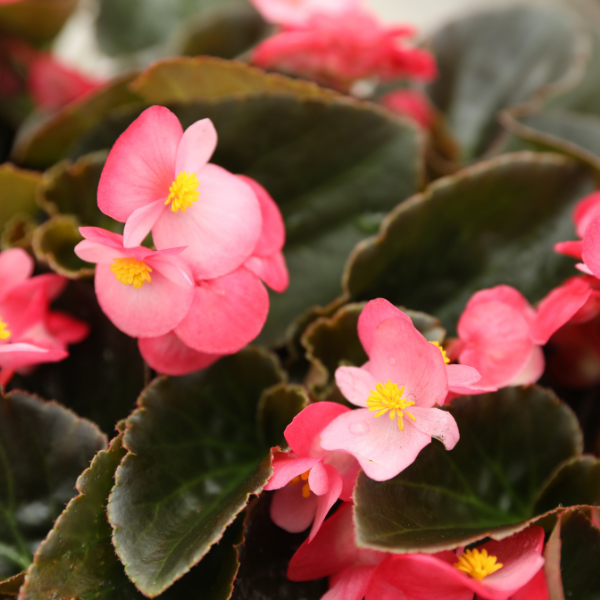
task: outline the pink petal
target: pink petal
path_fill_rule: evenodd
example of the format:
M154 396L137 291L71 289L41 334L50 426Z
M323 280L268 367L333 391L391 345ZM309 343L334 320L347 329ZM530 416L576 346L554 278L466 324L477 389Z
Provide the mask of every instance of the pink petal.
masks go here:
M353 505L349 503L341 507L333 516L326 520L312 542L305 541L296 552L289 563L287 577L293 581L307 581L321 578L335 574L354 564L359 558L359 551L356 545L353 516Z
M198 173L208 162L212 156L217 146L218 138L215 128L211 120L207 118L196 122L186 129L178 146L175 170L176 174L183 172L192 173Z
M11 343L0 345L0 367L14 371L15 370L38 364L61 361L68 356L68 352L64 350L56 349L55 350L43 348L27 343Z
M573 220L576 226L577 235L581 238L583 238L590 222L600 215L600 192L595 191L578 202L573 212Z
M128 218L124 228L123 243L124 247L129 248L139 246L150 232L166 208L165 203L165 198L160 199L140 207L133 211Z
M431 442L431 437L415 428L409 418L404 417L404 429L400 432L396 419L390 420L387 414L377 417L367 409L357 409L341 415L325 428L321 435L321 446L327 450L338 450L350 453L357 459L367 476L378 481L384 481L392 478L414 462L421 449Z
M373 576L376 570L375 566L357 564L350 567L331 578L329 591L320 600L362 600L366 594ZM376 599L379 600L384 600L383 596Z
M250 256L244 264L245 267L256 275L267 285L276 292L281 293L285 291L289 284L289 275L284 256L282 252L279 252L269 257Z
M262 225L260 206L255 194L249 186L234 175L215 165L208 164L198 172L200 194L198 201L186 210L175 213L170 210L165 210L153 229L153 239L158 249L180 246L188 246L183 256L191 266L196 279L210 279L227 274L243 264L252 253L258 241Z
M45 286L29 287L29 283L35 280L29 280L23 284L12 289L0 299L0 318L6 323L11 334L10 342L23 341L32 341L31 339L21 340L24 334L33 329L40 329L44 322L47 313L49 300ZM46 348L46 343L41 345Z
M466 365L448 364L446 368L448 379L448 388L450 392L461 395L473 395L497 390L496 386L483 386L479 384L481 376L477 370Z
M0 295L4 294L10 289L27 280L32 275L34 267L34 261L26 251L20 248L10 248L0 253Z
M198 352L185 345L172 331L162 336L150 338L139 338L138 345L143 358L151 368L162 374L175 376L184 375L206 368L220 358L219 356L211 355Z
M299 476L314 468L322 459L312 458L299 458L295 455L290 453L276 453L273 458L272 466L273 468L273 474L264 488L266 490L274 490L279 489L285 486L296 477Z
M499 541L493 540L483 545L480 549L486 549L489 555L497 557L497 561L503 564L502 568L483 579L481 583L488 592L494 592L508 596L519 590L532 579L535 574L540 570L544 563L544 559L541 555L544 542L544 530L538 526L532 526L508 538ZM494 595L483 595L481 591L477 593L485 598L494 598Z
M411 425L423 433L429 436L437 439L444 444L446 450L452 450L460 438L458 427L454 418L449 412L435 408L426 408L412 407L408 410L417 420L411 421Z
M250 186L255 193L260 206L262 219L262 226L261 233L256 246L252 254L260 257L268 257L282 250L285 243L285 228L284 221L278 206L264 187L254 180L248 177L241 175L237 175L240 179Z
M595 218L587 227L583 240L583 259L585 264L597 278L600 273L600 218Z
M170 186L174 182L177 151L183 132L180 122L172 112L162 106L152 106L144 111L127 129L118 139L111 150L101 176L98 189L98 205L101 211L118 221L125 222L135 210L168 196Z
M114 249L121 250L123 249L123 236L119 234L97 227L80 227L79 230L80 234L88 241L107 246Z
M525 367L531 354L533 345L529 333L529 325L521 313L511 306L494 300L467 306L458 323L458 334L464 345L459 357L460 363L475 368L482 376L479 385L485 386L506 387Z
M318 402L309 405L299 413L287 427L285 431L285 438L293 452L300 457L307 457L320 458L327 454L320 446L320 435L323 429L341 414L348 413L350 409L340 404L332 402Z
M304 484L302 481L294 485L288 485L276 491L272 498L270 510L271 519L277 525L283 529L291 533L298 533L304 531L309 527L313 520L317 509L318 497L312 493L305 499L302 494Z
M405 386L404 397L422 407L427 408L444 402L448 389L446 366L442 355L438 348L426 340L416 329L409 318L394 318L385 321L376 328L373 337L370 357L369 370L378 382L385 383L389 380L399 386Z
M538 346L533 346L530 356L523 370L511 381L509 385L514 386L526 385L531 385L539 380L543 373L545 366L545 359L542 349Z
M588 266L582 263L575 264L575 268L579 270L581 272L587 275L593 276L595 277L594 273L592 271Z
M481 290L473 295L467 304L467 309L492 301L501 303L511 307L521 314L528 323L535 321L535 312L525 297L519 291L512 287L507 285L499 285L492 288Z
M194 288L194 283L192 277L191 271L185 261L178 256L173 254L165 254L163 250L163 253L157 252L147 257L145 261L152 269L166 278L179 287L188 288Z
M557 288L551 291L539 304L536 319L531 328L531 338L536 344L545 345L552 335L556 331L571 319L580 308L586 303L592 292L590 284L584 277L573 277Z
M115 258L126 258L127 256L123 249L118 250L95 241L83 240L76 245L74 249L75 254L81 259L89 263L104 264L111 264Z
M534 577L518 591L510 597L510 600L549 600L549 591L545 575L543 569L540 569Z
M363 368L351 367L339 367L335 373L336 384L345 398L354 404L361 407L366 407L371 391L375 389L378 382L368 371Z
M258 278L243 267L228 275L200 283L194 290L194 299L188 314L176 329L176 333L185 344L199 351L211 354L228 354L236 352L245 346L259 334L266 320L269 304L268 293Z
M46 318L46 326L50 335L64 345L79 343L89 335L90 328L87 324L61 312L50 312Z
M384 321L391 318L411 319L405 314L388 301L382 298L378 298L369 302L362 311L359 317L357 326L359 338L367 355L370 356L374 330Z
M151 273L151 281L138 289L120 282L112 272L108 264L98 264L96 268L95 287L98 301L103 311L120 330L133 337L156 337L164 335L176 327L187 314L194 296L194 288L185 289L173 283L156 270Z
M565 242L559 242L554 245L554 249L557 253L572 257L579 260L582 260L583 247L583 243L580 241L567 241Z
M311 490L318 496L317 508L308 541L311 542L316 535L324 521L329 511L335 503L340 497L343 485L341 476L336 469L329 465L317 464L311 471L309 475L309 483ZM322 493L319 495L312 485ZM312 474L316 471L315 475Z

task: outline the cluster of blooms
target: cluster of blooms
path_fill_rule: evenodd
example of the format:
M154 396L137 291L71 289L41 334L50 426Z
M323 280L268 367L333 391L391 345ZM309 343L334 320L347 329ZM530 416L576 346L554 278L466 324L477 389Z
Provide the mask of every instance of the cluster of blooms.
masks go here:
M377 82L405 78L429 81L436 76L435 60L428 52L406 45L403 40L414 35L414 28L406 26L385 26L358 0L253 0L254 4L266 20L279 26L279 32L258 45L252 53L252 62L261 67L293 73L344 90L350 90L356 82L365 81Z
M244 176L236 176L209 162L217 144L217 134L210 119L199 120L184 131L177 117L165 107L155 106L144 111L119 138L109 154L98 188L98 206L107 215L125 224L123 236L93 227L80 227L84 240L74 249L80 258L96 264L95 287L100 306L117 327L130 336L139 338L139 348L147 363L162 374L180 375L206 367L222 355L237 352L258 335L267 317L270 299L262 281L276 291L284 291L288 284L288 274L282 252L285 239L284 224L277 205L258 183ZM156 251L140 245L151 231Z
M63 290L67 282L65 278L54 274L46 274L33 277L34 261L24 250L17 248L6 250L0 253L0 386L6 385L16 371L26 371L36 364L61 361L68 356L67 345L82 341L88 334L88 325L59 311L51 311L49 305Z

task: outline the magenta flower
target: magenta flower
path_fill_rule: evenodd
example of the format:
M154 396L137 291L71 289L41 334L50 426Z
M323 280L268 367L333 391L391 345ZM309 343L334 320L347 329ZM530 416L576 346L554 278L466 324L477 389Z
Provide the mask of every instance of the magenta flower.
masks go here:
M189 311L194 296L194 285L189 267L180 256L183 248L155 251L142 247L124 248L123 236L94 227L81 227L80 231L85 239L76 246L75 253L83 260L96 264L95 283L96 294L102 310L120 330L133 337L147 336L152 337L167 333L180 323Z
M539 578L532 582L545 562L542 553L545 533L541 527L533 526L501 541L490 541L474 549L466 550L458 555L451 551L441 552L435 555L420 554L394 555L381 564L373 578L373 598L417 598L421 600L472 600L474 593L479 598L489 600L507 600L512 597L523 598L519 593L526 585L531 593L527 600L542 600L548 596L545 581Z
M352 504L347 503L325 522L312 542L305 541L292 558L289 565L287 576L291 581L308 581L329 576L329 590L321 600L362 600L363 596L370 600L384 600L388 596L376 596L371 592L378 566L390 555L384 552L358 548L356 544Z
M248 184L220 167L208 163L217 143L217 134L209 118L196 122L184 132L177 117L164 107L153 106L142 113L117 140L108 157L98 188L98 206L104 213L121 222L126 222L124 233L124 248L136 248L151 230L157 250L185 246L182 256L190 266L195 280L211 279L228 274L237 269L250 257L256 246L261 232L261 209L255 194Z
M30 256L23 249L10 249L0 253L0 385L6 385L16 370L21 371L37 364L60 361L68 356L67 345L81 341L88 335L89 330L87 325L63 313L50 311L49 303L61 293L66 284L66 279L57 275L43 275L31 278L34 265Z
M274 473L265 487L266 490L278 490L273 497L271 505L271 518L277 525L290 532L302 532L312 523L309 541L314 538L333 504L339 499L346 501L351 499L359 467L356 461L346 454L337 452L326 452L319 444L319 437L323 429L337 417L349 411L347 407L335 403L321 402L310 405L297 415L285 431L285 437L290 447L291 452L275 454L273 462Z
M370 361L360 368L352 367L341 367L336 370L336 382L343 395L351 402L363 408L340 415L321 433L321 444L324 449L348 452L356 458L367 475L374 480L386 480L392 478L412 463L420 452L434 437L442 441L449 451L459 441L459 432L455 421L450 413L433 407L443 404L449 391L460 393L474 393L482 391L478 383L480 376L475 369L461 365L447 365L445 355L439 346L426 340L415 328L410 318L384 299L377 299L368 303L358 319L358 334Z
M474 367L482 376L481 385L501 387L531 384L538 380L544 369L544 358L541 348L556 330L566 323L584 306L591 294L589 282L585 278L576 277L569 280L546 296L535 311L518 290L508 286L502 285L478 292L472 296L459 320L457 328L459 339L449 349L450 354L457 357L461 364Z

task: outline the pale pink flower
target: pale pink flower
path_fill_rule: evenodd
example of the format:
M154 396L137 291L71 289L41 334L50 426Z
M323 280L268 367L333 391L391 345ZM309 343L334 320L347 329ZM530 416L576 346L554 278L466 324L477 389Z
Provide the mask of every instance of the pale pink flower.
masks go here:
M342 414L323 430L320 443L324 449L344 451L353 455L370 478L381 481L392 478L412 463L420 452L434 437L442 441L449 451L459 440L458 426L449 412L433 407L443 404L449 391L460 393L480 393L484 388L479 387L480 374L469 366L446 364L447 360L440 346L426 340L415 328L410 318L384 299L370 301L358 319L358 335L370 361L361 367L341 367L336 370L335 378L340 391L352 403L363 408Z
M277 525L290 532L302 532L312 523L309 541L317 534L328 512L337 500L350 501L360 466L350 455L338 452L327 452L318 444L322 430L338 416L349 411L347 407L332 402L321 402L310 405L297 415L285 431L285 437L292 451L285 453L276 453L273 462L274 473L265 487L266 490L278 490L273 497L271 505L271 518Z
M124 247L137 247L151 230L157 250L185 246L182 256L188 263L196 280L212 279L235 271L252 255L261 234L261 208L254 192L248 184L219 166L208 163L217 145L217 134L211 121L207 119L196 122L184 132L177 117L165 107L153 106L142 113L117 140L108 157L98 188L98 206L104 213L121 222L126 222L124 233Z

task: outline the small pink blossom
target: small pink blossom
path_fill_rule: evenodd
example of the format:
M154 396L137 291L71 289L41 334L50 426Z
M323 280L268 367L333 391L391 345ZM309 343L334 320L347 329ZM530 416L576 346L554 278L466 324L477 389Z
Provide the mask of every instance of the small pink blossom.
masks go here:
M403 40L415 34L412 28L403 26L387 26L380 23L374 15L358 5L352 4L334 14L316 11L309 15L307 10L299 23L287 25L283 30L259 44L252 53L252 62L260 67L279 70L306 77L346 90L350 88L353 82L364 79L387 81L403 77L428 81L434 78L437 72L434 59L428 52L408 45Z
M591 222L600 216L600 191L596 191L583 198L576 205L572 216L578 238L583 239L586 231ZM582 256L583 246L582 241L568 241L555 244L555 250L560 253L581 260Z
M324 449L348 452L353 455L370 478L381 481L392 478L412 463L422 449L435 437L444 443L446 449L451 450L460 439L457 425L451 413L433 407L443 404L449 391L461 393L476 393L481 391L479 384L480 375L474 368L461 365L447 365L443 352L439 347L428 341L416 330L410 318L384 299L370 301L358 319L358 335L370 361L361 367L341 367L336 370L336 382L343 395L352 403L363 408L346 412L335 419L321 434L321 444Z
M125 222L124 243L125 248L137 247L151 230L157 250L185 246L182 256L189 264L195 279L208 280L228 274L241 267L252 254L260 237L262 225L261 208L254 192L246 182L218 166L208 163L217 145L217 134L211 121L207 119L196 122L184 132L178 119L172 112L162 106L153 106L142 113L117 140L108 157L98 188L98 206L104 213L121 222Z
M123 236L94 227L81 227L80 232L85 239L76 246L75 253L83 260L96 264L95 283L96 294L102 310L120 330L133 337L147 336L152 337L166 334L179 324L189 311L194 295L194 285L189 267L180 256L183 248L155 251L140 246L125 248L123 244Z
M392 111L407 117L417 123L424 129L429 129L432 124L434 115L432 107L424 94L416 90L406 89L392 91L381 98L381 103Z
M458 340L449 347L450 354L458 359L461 364L471 366L481 373L481 385L500 388L508 386L528 385L537 381L543 372L545 363L541 348L555 331L570 320L586 303L591 293L589 284L584 278L574 277L548 294L540 303L536 311L519 291L509 286L502 285L478 292L472 296L458 322Z
M291 452L275 454L273 462L273 475L265 487L266 490L278 490L273 497L271 505L271 518L277 525L290 532L302 532L312 523L309 541L314 538L333 504L340 498L345 501L350 501L360 466L353 458L344 453L324 451L318 442L323 429L337 417L349 411L347 407L335 403L320 402L310 405L297 415L285 431L285 437L290 447Z

